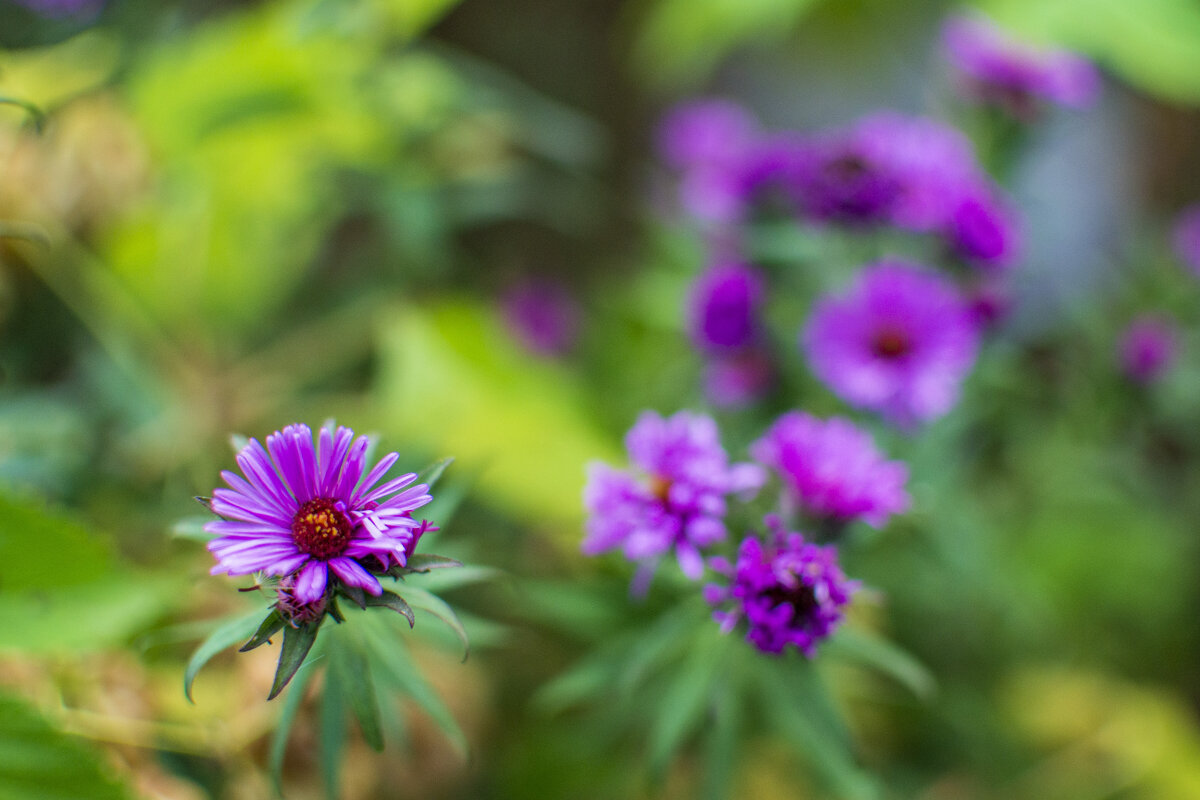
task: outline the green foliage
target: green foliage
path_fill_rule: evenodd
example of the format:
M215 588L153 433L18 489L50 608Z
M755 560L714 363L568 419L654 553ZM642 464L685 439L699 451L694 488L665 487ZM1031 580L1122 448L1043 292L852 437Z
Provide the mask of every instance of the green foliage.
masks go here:
M8 800L127 800L133 797L131 791L111 775L102 752L76 737L58 730L26 703L5 693L0 695L0 795Z

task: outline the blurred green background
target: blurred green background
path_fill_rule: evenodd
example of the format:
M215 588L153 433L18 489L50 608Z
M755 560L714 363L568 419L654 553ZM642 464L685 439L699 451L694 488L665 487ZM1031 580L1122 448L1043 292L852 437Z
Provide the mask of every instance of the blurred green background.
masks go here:
M710 93L738 99L773 127L834 125L881 107L953 116L936 37L949 3L872 0L165 0L115 0L76 15L50 16L0 0L0 95L36 105L41 124L18 104L0 107L0 796L7 798L269 798L265 764L279 705L263 701L274 665L271 649L216 658L197 681L194 707L181 694L182 664L216 617L243 607L229 579L209 577L210 556L186 534L204 518L192 496L209 493L231 461L230 434L262 436L293 421L336 420L379 437L410 468L453 454L437 551L502 570L507 578L451 591L476 644L465 666L435 638L414 644L414 656L463 726L470 755L460 754L421 710L397 704L406 739L376 756L351 732L338 794L347 798L694 798L699 753L685 750L666 776L647 777L642 743L530 704L536 689L621 624L628 602L618 565L580 557L584 463L621 460L621 437L640 409L701 407L700 361L687 344L683 308L689 282L705 263L702 238L665 214L665 174L652 148L654 123L673 102ZM879 591L857 611L856 624L887 633L928 668L938 689L922 700L874 674L831 666L826 675L850 720L859 760L890 797L929 800L1200 798L1200 417L1200 287L1172 261L1165 238L1170 215L1200 197L1200 7L1186 0L992 0L981 4L996 20L1035 41L1068 45L1097 60L1108 81L1099 109L1045 121L1010 182L1031 223L1016 320L980 359L960 409L919 436L885 441L913 470L914 513L846 554L854 574ZM1170 309L1186 326L1182 362L1162 383L1141 391L1124 382L1112 353L1119 321L1147 307ZM501 297L529 280L561 286L578 306L579 334L566 354L535 353L506 323ZM826 798L791 743L762 735L736 764L738 798ZM314 766L313 704L303 703L283 765L287 798L325 796ZM731 414L721 419L736 451L764 424Z

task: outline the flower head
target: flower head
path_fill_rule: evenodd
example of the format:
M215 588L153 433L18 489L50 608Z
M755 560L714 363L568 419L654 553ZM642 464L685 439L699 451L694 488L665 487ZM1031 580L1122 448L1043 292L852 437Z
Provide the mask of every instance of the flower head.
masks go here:
M579 324L579 307L577 302L565 288L556 283L543 281L526 281L510 288L502 298L503 311L509 328L526 348L535 353L548 356L564 354L570 350L577 336Z
M844 295L819 298L802 336L802 344L814 373L851 405L879 412L896 425L907 426L944 415L957 401L962 381L973 365L978 345L978 328L967 304L950 282L931 270L897 260L884 260L864 268L855 284Z
M1176 359L1178 347L1178 332L1174 322L1158 316L1144 315L1134 320L1125 330L1120 343L1120 361L1127 376L1140 383L1152 382L1168 370Z
M753 535L740 544L736 564L731 566L715 558L714 567L730 579L728 585L711 584L705 587L705 599L712 605L721 607L712 615L727 633L744 620L747 628L746 639L763 652L781 654L790 644L811 659L820 642L832 634L843 618L843 612L858 584L847 579L837 563L837 551L831 546L819 546L806 542L800 533L784 532L777 519L767 519L771 536L765 544Z
M1188 207L1181 212L1176 219L1173 231L1173 243L1176 254L1188 267L1200 275L1200 203Z
M1000 107L1020 119L1028 119L1036 115L1040 101L1081 109L1091 105L1099 94L1100 80L1095 67L1086 59L1065 50L1035 48L1011 37L982 17L960 17L951 18L943 27L943 43L952 64L963 76L966 90L979 102Z
M1010 266L1017 256L1020 247L1019 232L1014 212L986 187L981 185L967 190L953 203L945 228L946 238L952 251L969 264L991 272Z
M701 550L725 538L726 496L756 491L766 478L760 466L746 463L730 464L721 443L715 422L709 417L684 411L665 419L653 412L644 412L625 439L627 450L639 476L598 463L591 464L583 499L589 514L582 550L589 555L620 548L629 559L647 563L673 550L684 573L694 580L704 574Z
M779 474L786 488L808 514L821 519L842 523L861 518L874 527L881 527L892 514L905 512L910 504L905 487L909 471L902 462L885 461L868 434L841 417L822 420L802 412L790 412L779 418L763 437L751 446L751 456Z
M732 353L746 348L756 343L761 334L760 316L763 299L763 282L758 272L744 265L737 263L712 267L698 279L692 290L690 301L690 326L693 342L708 353Z
M228 487L215 489L210 508L223 519L205 524L205 530L219 536L207 544L217 561L212 574L244 575L259 572L284 578L291 601L301 606L319 602L325 595L330 575L345 584L378 596L383 590L373 572L384 572L393 565L405 566L420 533L429 527L412 519L412 512L432 499L425 484L411 485L417 476L409 473L379 484L400 456L390 452L367 472L368 437L355 438L351 429L323 427L315 439L309 427L297 423L267 437L265 447L252 438L236 457L243 476L227 471L221 474Z

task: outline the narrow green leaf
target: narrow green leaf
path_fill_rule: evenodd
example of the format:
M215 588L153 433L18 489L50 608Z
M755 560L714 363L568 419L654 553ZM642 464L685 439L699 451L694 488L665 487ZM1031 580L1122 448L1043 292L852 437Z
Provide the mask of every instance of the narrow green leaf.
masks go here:
M359 587L342 584L339 587L339 592L356 604L361 609L365 609L367 605L364 590Z
M369 663L360 642L345 642L333 652L340 659L342 666L339 670L342 691L349 699L351 708L358 722L365 741L373 750L382 751L384 746L380 725L380 713Z
M240 453L249 443L249 438L244 435L235 433L230 435L230 445L235 454Z
M429 489L433 489L435 485L440 479L445 471L454 461L454 457L447 457L432 464L420 473L419 473L415 483L419 484L423 483L427 485Z
M238 643L254 632L259 623L258 618L262 611L256 610L250 613L229 620L215 629L193 654L185 670L184 681L185 694L189 701L194 702L192 695L192 684L199 670L216 654Z
M457 567L463 567L462 562L448 557L432 554L414 554L408 558L406 568L410 572L424 573L434 569Z
M206 543L217 537L217 534L210 533L204 530L204 525L214 519L210 516L204 517L189 517L178 521L170 528L170 535L175 538Z
M742 719L742 711L737 692L737 687L723 681L717 681L715 688L711 709L712 724L706 730L704 769L702 796L705 800L723 800L730 796L730 790L739 760L739 747Z
M494 580L506 575L503 571L491 567L473 566L465 566L451 570L439 570L428 573L423 573L420 582L421 587L428 591L436 593L447 591L468 585Z
M687 737L700 721L711 695L717 664L714 651L710 648L700 647L692 651L680 672L674 675L660 696L649 738L649 757L652 770L660 775L665 772L672 758Z
M29 115L34 128L40 133L43 128L45 117L44 112L37 106L32 103L15 98L9 97L0 97L0 104L11 105L18 107L25 111Z
M368 596L366 600L366 605L372 607L378 607L389 608L396 611L404 616L408 621L411 629L415 624L415 615L412 608L405 600L395 593L385 590L379 597Z
M455 612L444 600L425 590L414 587L405 587L405 599L412 607L423 610L441 619L454 632L461 642L464 648L463 661L465 662L469 655L469 639L466 631Z
M612 689L612 676L615 669L619 666L607 652L601 657L593 656L585 659L545 684L532 697L532 705L536 710L549 715L558 713L570 707L604 694Z
M275 676L268 700L274 699L288 683L304 661L316 638L323 617L317 621L304 624L298 627L286 626L284 630L284 638Z
M240 648L238 652L247 652L269 642L271 636L284 627L285 621L277 610L274 610L264 619L249 641Z
M337 654L337 648L325 647L330 654L320 705L318 739L318 762L326 796L330 800L338 800L340 789L341 766L346 737L345 690L347 680L353 680L353 675L348 675Z
M400 691L412 698L440 728L460 755L465 758L468 748L466 737L454 716L436 692L425 680L417 666L412 661L402 640L384 635L382 626L373 624L362 626L368 648L368 657L374 673Z
M827 656L858 663L882 672L909 690L918 698L924 700L930 699L936 691L936 682L931 673L911 655L891 642L879 636L857 629L844 627L824 645Z
M268 757L268 769L277 796L282 797L282 767L287 743L295 716L304 698L304 691L314 670L299 670L291 683L291 689L284 698L282 709L272 737Z

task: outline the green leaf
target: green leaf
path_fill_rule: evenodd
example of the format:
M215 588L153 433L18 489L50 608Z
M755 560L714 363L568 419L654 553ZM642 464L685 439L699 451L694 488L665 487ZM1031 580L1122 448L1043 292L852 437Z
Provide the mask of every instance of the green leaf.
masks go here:
M184 681L185 694L189 701L195 702L192 696L192 684L200 669L216 654L236 644L252 634L258 626L259 622L258 618L261 611L256 610L249 613L229 620L215 629L193 654L185 670Z
M0 590L6 593L26 589L58 589L91 581L112 570L114 562L111 549L107 543L76 522L48 510L39 503L0 495L0 563L4 564L3 574L0 578Z
M586 658L543 685L534 695L531 702L533 707L542 713L554 715L570 707L605 694L612 689L612 676L617 665L611 653L603 652Z
M447 457L436 462L419 473L415 483L419 484L424 483L432 490L445 471L454 461L454 457Z
M423 610L442 620L455 634L463 645L463 662L469 655L469 639L466 631L457 615L445 601L430 592L414 587L405 587L405 599L412 607Z
M366 595L362 588L355 586L351 586L343 583L339 585L339 592L356 604L361 610L367 607Z
M196 516L179 520L170 528L170 535L175 538L205 543L217 537L218 534L208 533L203 526L214 519L210 516Z
M0 796L8 800L130 800L132 793L110 774L105 755L84 740L56 729L34 709L16 698L0 693Z
M886 639L858 629L844 627L824 645L824 652L828 657L839 658L873 668L891 677L920 699L927 700L936 692L936 682L928 670L912 656Z
M404 645L396 640L390 640L383 636L378 628L373 626L363 626L370 650L369 657L377 674L408 695L428 714L444 733L459 754L465 758L468 747L465 735L447 706L422 676L418 668L411 660Z
M680 671L673 675L659 698L649 739L649 759L652 770L660 775L665 772L672 758L687 737L700 721L711 696L719 662L717 649L710 647L705 642L693 649Z
M330 800L336 800L340 795L340 782L342 759L346 739L345 688L347 679L353 680L354 675L348 674L336 655L336 648L330 651L330 655L320 705L318 740L318 761L326 796Z
M279 719L272 736L268 758L268 768L276 794L282 798L282 767L287 743L296 714L304 698L304 690L314 671L310 669L298 671L291 683L291 689L285 697Z
M423 573L435 569L445 568L462 567L462 562L448 557L432 554L414 554L408 558L406 567L409 572Z
M361 641L351 643L345 636L336 648L332 649L332 655L339 660L339 676L340 690L349 698L351 708L358 722L365 741L373 750L382 751L384 746L380 725L380 713L369 663L362 647Z
M413 611L409 604L402 598L395 593L385 590L379 597L367 596L366 605L370 607L378 607L389 608L396 611L404 616L408 621L411 629L415 624L415 616Z
M312 647L324 616L316 621L306 623L298 627L286 626L284 630L284 639L273 683L268 700L274 699L287 684L300 667Z
M270 614L265 618L250 640L240 648L238 652L247 652L269 642L269 638L282 628L285 622L278 610L272 610Z
M712 722L706 730L705 743L704 775L702 789L703 800L723 800L730 796L730 790L739 760L739 744L742 720L742 711L736 688L723 681L717 681L712 702Z

